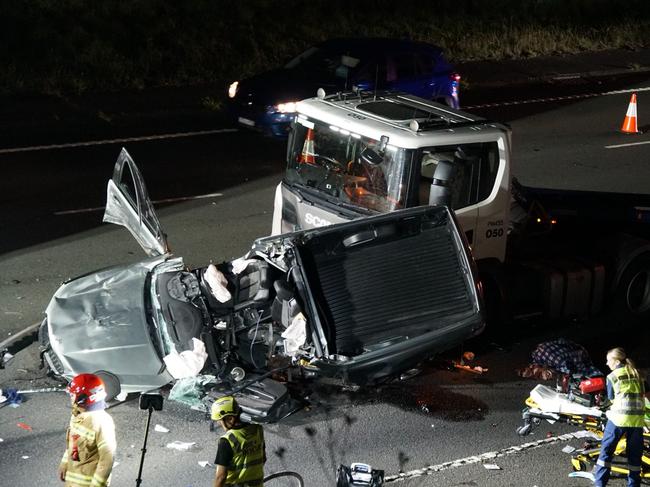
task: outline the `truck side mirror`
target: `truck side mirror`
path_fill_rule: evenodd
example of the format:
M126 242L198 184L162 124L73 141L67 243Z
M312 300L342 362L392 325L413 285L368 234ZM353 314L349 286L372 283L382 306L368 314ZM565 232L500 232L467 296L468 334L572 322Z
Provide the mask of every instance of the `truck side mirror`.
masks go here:
M382 155L370 148L365 148L360 155L361 159L367 163L374 166L378 165L382 163L384 159Z
M360 157L366 162L371 165L378 165L382 163L384 159L384 154L389 141L389 137L385 136L381 136L380 142L376 151L368 147L367 147L361 152Z

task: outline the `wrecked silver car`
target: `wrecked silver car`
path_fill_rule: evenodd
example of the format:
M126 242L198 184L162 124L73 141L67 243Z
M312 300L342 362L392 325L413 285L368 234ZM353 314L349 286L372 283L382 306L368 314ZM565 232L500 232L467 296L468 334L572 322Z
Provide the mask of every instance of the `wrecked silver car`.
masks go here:
M211 377L204 391L207 396L236 392L246 413L256 421L274 421L290 412L285 381L326 378L359 385L378 382L411 368L420 361L457 344L483 330L480 290L470 253L449 210L444 207L419 207L333 226L257 239L245 257L229 262L188 270L182 259L171 255L139 170L123 148L108 186L104 221L126 226L150 257L135 264L104 269L65 282L52 297L39 333L44 360L54 374L68 380L78 373L103 371L118 380L123 393L146 391L190 377Z

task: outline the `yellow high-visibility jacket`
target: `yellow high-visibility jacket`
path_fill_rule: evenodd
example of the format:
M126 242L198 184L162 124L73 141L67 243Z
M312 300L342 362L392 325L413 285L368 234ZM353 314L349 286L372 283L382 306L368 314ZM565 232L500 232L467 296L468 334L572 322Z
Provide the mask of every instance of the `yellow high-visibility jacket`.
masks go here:
M89 411L73 411L66 437L66 449L61 461L62 467L66 469L65 482L65 487L105 487L109 485L116 447L115 429L113 420L107 412L103 410L87 412Z

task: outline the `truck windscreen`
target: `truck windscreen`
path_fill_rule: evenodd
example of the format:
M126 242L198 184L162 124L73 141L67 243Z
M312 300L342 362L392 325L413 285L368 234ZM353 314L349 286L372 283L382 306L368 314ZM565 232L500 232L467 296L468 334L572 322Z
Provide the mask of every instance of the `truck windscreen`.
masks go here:
M320 193L326 199L379 212L389 212L406 206L407 180L414 151L387 146L381 164L371 164L362 159L361 152L368 147L378 152L379 141L368 138L317 122L309 122L307 126L298 121L295 125L288 152L288 162L285 183L305 187Z

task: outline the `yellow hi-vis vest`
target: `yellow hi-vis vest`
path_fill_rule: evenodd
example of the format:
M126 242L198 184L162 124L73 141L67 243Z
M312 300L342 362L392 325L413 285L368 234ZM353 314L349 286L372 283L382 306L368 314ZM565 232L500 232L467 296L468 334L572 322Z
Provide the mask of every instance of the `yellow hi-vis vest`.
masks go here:
M613 386L615 396L612 402L612 406L608 412L607 416L617 427L644 427L644 421L645 404L644 399L644 389L642 381L639 377L633 376L628 368L624 366L616 369L609 374L607 378Z
M228 430L222 437L226 439L230 445L233 451L233 456L230 467L229 465L226 481L227 486L233 484L250 486L251 487L263 485L264 470L263 471L264 459L264 441L263 430L260 425L252 424L248 424L240 428Z
M108 487L116 449L115 427L111 416L104 410L73 413L66 436L66 449L61 462L66 468L65 482L64 487Z

